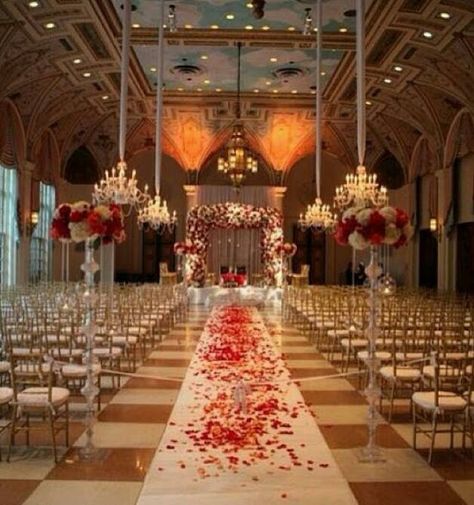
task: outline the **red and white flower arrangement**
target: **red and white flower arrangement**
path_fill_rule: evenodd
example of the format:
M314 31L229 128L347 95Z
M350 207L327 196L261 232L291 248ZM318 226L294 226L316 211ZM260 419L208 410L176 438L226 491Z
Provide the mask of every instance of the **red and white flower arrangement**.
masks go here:
M175 255L181 256L184 255L192 254L195 252L195 248L192 243L186 242L176 242L174 245L174 251Z
M283 240L282 221L281 213L276 209L268 207L257 207L247 204L228 202L211 205L203 205L194 207L188 214L187 221L187 242L193 244L195 250L187 256L187 263L189 282L195 286L203 286L205 281L206 261L209 244L210 230L214 228L235 229L261 229L260 247L261 251L261 259L266 279L269 284L275 283L277 276L281 270L281 262L278 249Z
M240 287L244 285L246 281L246 275L242 274L237 274L229 272L221 275L222 282L224 286L229 285L234 285Z
M99 238L105 243L109 243L113 241L119 243L125 241L125 236L123 215L120 207L114 204L94 206L84 201L79 201L72 204L62 204L54 211L51 227L51 235L53 239L64 241L71 241L78 243Z
M291 257L295 255L297 251L297 247L296 244L292 243L284 243L279 246L277 250L280 255L286 257Z
M389 206L381 208L360 208L354 207L347 209L337 223L334 235L335 240L342 245L351 245L354 249L363 250L370 246L387 245L392 245L397 248L407 243L413 233L413 230L406 212L400 209Z

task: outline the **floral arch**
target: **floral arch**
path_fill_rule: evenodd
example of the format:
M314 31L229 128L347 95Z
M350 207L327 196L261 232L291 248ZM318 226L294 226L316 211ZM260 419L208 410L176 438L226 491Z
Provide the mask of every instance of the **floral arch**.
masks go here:
M263 265L265 277L268 284L275 284L281 272L281 259L278 251L283 241L282 216L277 209L269 207L257 207L247 204L228 202L218 204L197 206L192 208L188 214L187 219L186 240L191 246L191 250L187 257L187 273L190 283L195 286L202 287L205 281L206 264L210 233L213 228L240 229L260 229L261 260Z

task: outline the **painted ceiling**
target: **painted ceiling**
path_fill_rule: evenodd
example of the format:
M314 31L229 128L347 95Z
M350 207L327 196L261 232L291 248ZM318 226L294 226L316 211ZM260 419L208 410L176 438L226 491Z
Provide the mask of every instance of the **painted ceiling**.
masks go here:
M166 46L164 82L166 90L235 92L237 83L237 70L238 64L237 47L198 47ZM241 88L243 92L265 92L310 93L316 82L315 69L315 50L292 49L288 50L265 48L244 48L241 57ZM156 85L157 67L157 46L134 46L135 52L151 86ZM322 68L322 80L323 86L329 81L343 55L342 51L328 50L323 53Z
M305 16L305 8L310 8L315 4L310 0L300 2L296 0L266 0L264 19L257 20L252 15L251 2L243 0L177 0L169 3L176 4L176 12L178 24L186 29L196 28L205 29L213 28L239 30L245 29L250 30L302 30ZM337 31L342 28L350 31L354 31L354 18L344 14L354 9L354 0L325 0L323 4L324 31ZM137 10L132 15L132 23L145 27L156 27L158 23L159 11L159 2L155 0L133 0ZM122 0L114 0L115 7L118 11ZM368 0L367 6L368 8L372 0Z

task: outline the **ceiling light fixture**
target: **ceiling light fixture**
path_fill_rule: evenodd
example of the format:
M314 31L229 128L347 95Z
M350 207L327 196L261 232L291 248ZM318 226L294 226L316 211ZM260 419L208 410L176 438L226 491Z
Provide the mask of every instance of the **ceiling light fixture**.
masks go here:
M253 90L254 93L259 93L260 90L256 88L256 89Z
M91 73L89 72L85 72L82 74L84 78L88 78L91 77Z
M247 30L253 30L253 26L251 25L246 25L245 28Z
M208 56L206 55L201 55L201 60L208 60Z
M30 8L35 8L39 7L39 2L37 1L30 1L28 4Z
M222 93L222 89L220 88L216 88L216 92L220 93L221 91Z
M432 39L433 37L433 33L429 31L424 31L423 33L423 37L427 39Z
M219 29L219 25L215 24L214 24L209 27L214 30L215 30Z
M247 2L246 7L250 9L254 8L253 7L253 4L251 2Z
M103 95L102 97L102 101L103 100L105 101L109 99L109 96L107 95Z
M449 20L451 17L450 13L446 12L440 12L439 15L440 18L445 20Z
M205 81L204 79L204 84L210 84L211 81L207 79Z
M270 60L270 62L274 63L278 61L279 60L275 57L271 57Z
M236 111L236 120L233 129L231 138L227 146L225 155L218 158L217 170L222 173L228 175L234 187L238 190L248 174L257 172L258 168L258 162L256 158L248 148L245 138L243 124L241 118L241 55L242 43L238 42L237 46L238 50L237 98Z
M191 29L194 27L190 24L185 24L185 29Z
M226 14L225 18L228 20L233 20L235 19L235 15L231 13L227 14Z
M76 65L80 64L81 62L82 64L82 59L78 58L77 58L73 60L73 63Z
M137 29L141 27L142 26L138 23L133 23L132 26L132 28Z
M340 29L339 27L339 32L341 33L345 33L349 30L345 27L341 27Z
M367 106L371 106L372 104L373 103L369 100L365 100L367 101L365 102Z
M402 72L403 71L403 67L402 67L398 65L397 65L395 66L394 67L394 71L398 72Z
M295 89L294 89L290 92L293 94L297 94L299 92Z
M52 29L53 29L57 26L56 25L54 22L47 22L49 23L45 23L44 27L49 30Z
M158 52L158 79L156 95L156 116L155 139L155 194L154 198L148 200L144 206L139 209L137 219L139 227L147 226L161 234L166 231L172 232L177 224L177 217L176 212L170 213L168 209L166 201L161 199L160 192L160 185L162 161L162 139L161 135L162 129L163 95L164 44L164 31L159 29ZM160 11L160 17L158 26L162 25L165 14L164 2L161 2Z
M269 29L271 28L267 25L263 25L261 29L265 31L271 30Z
M288 29L288 31L295 31L295 27L293 26L289 26Z
M384 78L384 83L389 84L393 83L392 82L392 79L388 78Z
M317 92L316 103L316 123L315 127L316 137L316 160L315 165L316 197L314 203L308 206L305 215L301 214L298 223L303 230L310 229L317 231L324 231L331 228L335 222L329 205L323 204L320 195L321 183L320 185L321 174L322 152L322 138L321 131L322 109L321 63L322 47L322 0L317 0L316 9L316 20L318 31L316 47L316 88Z
M156 72L157 70L157 68L155 67L151 67L150 70L152 72Z

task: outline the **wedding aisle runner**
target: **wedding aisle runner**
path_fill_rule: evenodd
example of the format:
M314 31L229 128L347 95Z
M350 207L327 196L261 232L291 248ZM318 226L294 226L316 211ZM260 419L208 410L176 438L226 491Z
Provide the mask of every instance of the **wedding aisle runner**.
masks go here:
M256 309L241 307L221 307L213 310L203 332L168 424L145 481L139 500L138 505L244 505L262 504L262 500L269 499L276 502L303 505L325 504L330 505L357 504L296 385L289 381L289 373Z

